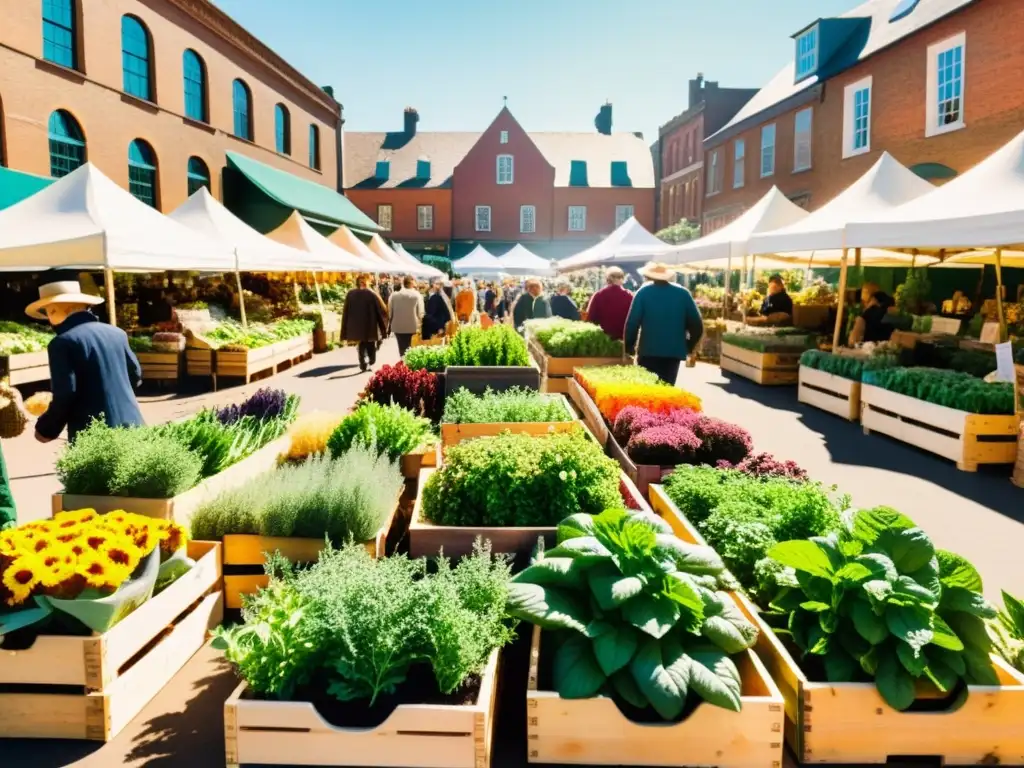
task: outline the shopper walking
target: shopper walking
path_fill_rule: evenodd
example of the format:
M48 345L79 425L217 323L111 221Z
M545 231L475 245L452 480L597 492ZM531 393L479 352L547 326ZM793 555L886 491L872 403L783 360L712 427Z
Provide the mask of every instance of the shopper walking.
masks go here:
M413 335L419 331L425 312L425 307L422 295L416 290L414 278L408 276L403 279L402 289L392 293L389 300L388 313L390 328L397 340L399 355L403 356L411 343Z
M468 280L460 287L455 299L455 307L457 316L460 323L469 323L476 306L476 295L473 286L472 280Z
M361 371L365 372L368 368L376 364L377 345L387 328L387 312L379 295L367 287L368 281L364 275L357 278L357 287L348 292L344 302L341 325L341 336L344 341L358 342L358 358Z
M83 293L78 281L63 281L42 285L39 290L40 299L26 307L26 314L35 319L48 319L57 334L47 347L53 397L47 411L37 420L35 434L39 442L49 442L57 438L66 427L69 442L94 419L102 419L111 427L143 425L143 418L134 391L141 382L142 373L139 361L128 345L127 335L117 327L100 323L88 308L102 303L103 299Z
M652 282L642 285L634 297L626 320L624 346L628 355L637 349L637 364L658 375L666 383L675 385L681 361L688 357L689 350L695 350L703 334L703 323L698 309L689 291L674 282L677 271L664 264L649 263L638 272Z
M449 323L454 317L451 307L442 289L440 280L433 280L430 285L428 298L425 305L425 313L422 323L422 339L427 340L432 338L438 333L443 333Z
M571 297L571 285L567 282L562 282L558 285L557 294L551 298L551 309L553 316L560 317L568 320L579 321L580 317L579 308Z
M589 322L599 325L605 333L615 339L623 339L626 321L633 299L633 294L622 286L626 276L620 267L610 267L606 273L606 286L597 291L591 298L587 309Z
M516 299L512 310L514 326L517 330L521 329L526 320L541 318L548 318L552 316L551 306L547 297L543 295L543 287L540 281L536 279L526 280L526 291Z

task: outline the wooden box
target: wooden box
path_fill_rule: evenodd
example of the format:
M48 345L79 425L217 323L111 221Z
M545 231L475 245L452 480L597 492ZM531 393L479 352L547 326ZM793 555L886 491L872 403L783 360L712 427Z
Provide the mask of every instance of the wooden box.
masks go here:
M403 477L408 480L418 479L422 467L436 467L439 463L439 455L441 448L439 444L434 444L421 446L414 451L400 457L400 467Z
M459 424L445 423L441 424L442 445L446 447L457 444L464 440L480 437L494 436L506 431L522 434L543 435L553 432L570 431L578 425L575 415L564 396L555 395L564 408L569 420L560 422L479 423Z
M579 382L574 379L569 382L569 394L572 401L580 412L582 420L600 445L605 448L609 440L610 431L595 402Z
M7 372L7 376L10 384L14 386L50 380L50 374L48 360L48 352L44 350L37 352L15 354L3 358L6 364L0 367Z
M841 417L850 421L856 421L860 419L861 399L861 382L849 379L805 366L800 366L798 397L799 401Z
M963 471L976 471L979 464L1013 464L1017 457L1017 443L1020 425L1020 415L986 415L974 414L931 403L864 383L861 390L862 413L861 417L864 433L878 432L952 460Z
M660 483L663 475L672 470L675 466L664 466L635 463L629 455L625 447L620 445L610 430L606 448L608 455L617 460L622 470L636 486L643 497L647 498L649 485L653 483Z
M192 489L169 499L152 499L128 497L57 494L52 495L52 512L90 508L102 513L118 510L164 519L171 519L187 527L192 514L201 504L226 490L237 487L252 478L277 466L279 454L287 452L290 439L287 435L270 443L250 456L227 468L223 472L205 479Z
M563 699L555 692L538 689L542 630L533 627L527 698L527 729L528 763L645 766L716 766L720 768L770 768L781 765L783 748L783 697L761 662L750 650L734 657L741 675L742 711L732 712L706 703L700 704L683 722L643 724L626 719L611 698Z
M309 702L257 700L247 696L247 685L241 684L226 702L224 711L226 762L228 768L236 768L244 764L321 766L364 766L387 768L489 768L493 741L499 658L499 652L495 650L484 670L477 702L472 705L400 704L382 724L372 728L350 728L333 725L324 720Z
M220 377L236 377L245 379L247 384L254 375L267 371L274 372L280 355L278 344L272 344L261 348L233 351L221 349L217 351L216 360L216 374Z
M576 368L585 367L616 366L623 364L623 354L613 357L554 357L548 354L536 339L530 339L529 346L531 353L538 364L542 374L551 377L572 377Z
M783 352L759 352L738 347L723 341L720 354L720 365L723 371L734 373L762 385L789 385L798 383L799 360L804 350L800 348Z
M991 657L1002 686L968 686L968 697L961 707L943 712L900 712L888 707L872 683L822 683L809 681L781 641L761 618L758 609L745 597L737 593L735 597L744 613L759 626L760 633L755 649L785 698L785 737L801 763L882 764L899 757L938 757L952 765L983 764L1024 764L1024 677L995 656ZM652 508L669 523L677 537L692 543L707 544L659 484L650 487Z
M41 636L25 651L0 651L0 685L17 687L18 693L0 692L0 737L21 738L110 740L119 733L206 642L208 630L221 623L223 612L220 590L221 568L220 544L194 541L188 543L188 553L197 563L190 571L103 634L88 636Z
M141 352L136 355L142 367L142 380L177 380L180 374L181 356L180 352Z

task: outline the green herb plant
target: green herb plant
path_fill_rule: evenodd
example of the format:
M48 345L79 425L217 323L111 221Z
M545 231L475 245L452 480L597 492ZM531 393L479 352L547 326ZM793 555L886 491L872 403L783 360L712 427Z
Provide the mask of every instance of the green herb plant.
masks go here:
M443 372L449 364L449 350L447 346L440 345L422 346L408 348L402 360L410 370L424 370L435 373Z
M496 324L486 330L473 326L461 328L448 347L449 351L448 366L500 366L521 367L530 366L530 360L525 341L512 327L502 324Z
M559 642L553 661L554 687L564 699L588 698L603 694L642 710L650 708L666 721L681 717L691 695L711 704L734 711L741 710L741 679L731 656L753 646L758 633L726 592L718 590L723 564L711 548L686 544L674 536L666 522L651 514L615 509L593 516L578 513L559 523L556 545L513 579L509 600L509 614L550 631Z
M1014 413L1013 384L1008 382L986 382L966 373L930 368L905 368L897 367L877 370L865 370L863 377L864 383L928 402L976 414L1004 414L1009 415Z
M860 358L844 356L818 350L807 350L801 355L800 362L801 366L855 381L860 381L864 368L864 360Z
M990 634L996 649L1001 656L1019 671L1024 672L1024 602L1003 590L1002 594L1004 606L996 618L989 623Z
M442 422L455 424L482 423L510 423L563 422L572 420L561 396L541 394L533 390L513 387L504 392L497 393L488 388L483 395L475 395L465 388L460 388L447 397Z
M776 328L770 333L723 333L722 338L722 343L761 353L782 352L796 352L812 347L815 343L815 337L808 335L806 331L801 331L797 329Z
M561 318L528 320L525 325L528 334L535 338L547 354L555 358L574 357L622 357L622 343L604 333L599 326L586 322L572 321Z
M416 416L413 412L398 405L383 405L373 402L367 402L360 405L342 421L328 439L327 446L333 457L339 457L355 445L374 446L378 452L386 455L393 461L415 450L432 439L432 425L428 419Z
M52 331L46 329L42 326L24 324L11 321L0 321L0 356L37 352L44 351L55 335Z

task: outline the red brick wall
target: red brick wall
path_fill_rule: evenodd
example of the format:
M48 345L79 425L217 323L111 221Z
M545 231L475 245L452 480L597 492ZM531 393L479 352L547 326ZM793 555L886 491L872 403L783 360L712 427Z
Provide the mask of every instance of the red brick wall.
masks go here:
M767 122L777 123L776 174L766 179L759 178L760 124L740 134L746 141L746 185L740 190L732 190L733 136L724 144L726 160L723 192L705 198L704 224L706 233L729 221L733 211L746 209L776 184L790 197L809 195L806 206L812 210L823 205L869 169L885 150L906 166L928 162L941 163L962 174L1015 136L1024 126L1024 47L1006 31L1024 28L1024 4L1018 0L987 0L971 5L870 58L825 83L821 103L815 102L812 138L812 168L807 171L793 174L793 116L802 106ZM925 138L927 47L962 32L966 32L965 128L930 138ZM847 159L842 158L844 87L871 74L872 78L871 152Z
M662 171L661 175L663 179L696 163L701 161L702 151L704 115L702 111L691 119L681 124L661 137L662 154L661 159Z
M448 242L452 236L452 190L446 189L348 189L345 194L357 207L376 222L378 217L378 205L392 205L392 230L383 234L387 237L400 240ZM433 230L427 231L418 229L417 209L418 205L433 205Z
M660 227L670 226L685 218L699 221L703 205L703 157L702 144L704 136L704 112L701 111L692 118L662 135L660 140L663 148L661 159L662 171L658 197Z
M509 111L504 109L454 170L452 184L453 189L452 238L460 240L549 240L552 235L552 195L555 171ZM510 154L514 159L513 184L497 185L496 165L497 155ZM520 233L520 209L521 205L534 205L536 210L535 233ZM491 209L491 232L476 232L475 211L476 205L489 205ZM500 144L500 133L508 130L508 144Z
M615 219L616 205L634 205L634 215L643 226L650 230L654 227L654 211L655 193L654 189L624 188L559 187L554 189L553 239L582 239L593 240L605 237L616 228ZM568 231L568 208L577 205L586 206L586 231Z
M160 209L168 213L187 198L187 163L189 156L200 156L210 168L213 194L221 198L221 176L226 150L233 150L334 189L337 181L335 117L322 103L276 74L267 63L248 57L194 19L168 4L135 0L80 0L82 45L79 52L81 73L66 72L39 60L42 54L41 0L0 0L0 91L5 162L12 168L48 176L50 172L47 123L50 113L62 108L74 115L87 139L87 159L124 188L128 186L127 147L136 137L146 140L157 154ZM152 37L156 106L122 95L121 15L129 12L144 21ZM210 126L185 121L181 57L186 48L195 49L206 63ZM254 143L233 137L232 82L238 76L247 82L253 98ZM290 111L292 128L291 157L275 152L274 104L283 102ZM308 169L308 127L311 121L320 127L321 171Z

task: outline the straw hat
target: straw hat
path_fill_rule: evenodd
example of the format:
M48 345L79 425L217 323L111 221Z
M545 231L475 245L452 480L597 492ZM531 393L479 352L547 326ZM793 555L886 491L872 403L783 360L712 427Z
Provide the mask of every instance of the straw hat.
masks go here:
M639 274L648 279L659 281L673 281L677 274L677 270L668 265L663 263L650 262L638 270Z
M62 281L42 285L39 289L39 299L28 306L25 311L29 317L42 320L46 319L45 308L53 304L69 304L96 305L104 302L102 298L83 293L81 286L78 281Z

